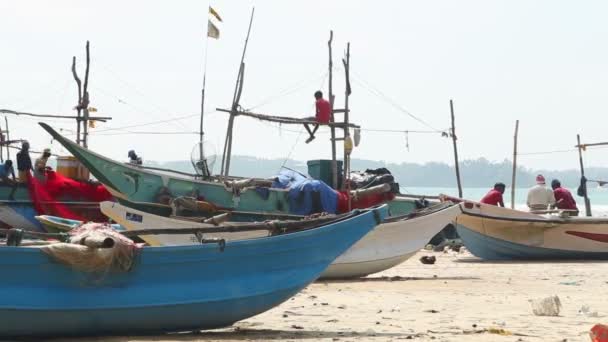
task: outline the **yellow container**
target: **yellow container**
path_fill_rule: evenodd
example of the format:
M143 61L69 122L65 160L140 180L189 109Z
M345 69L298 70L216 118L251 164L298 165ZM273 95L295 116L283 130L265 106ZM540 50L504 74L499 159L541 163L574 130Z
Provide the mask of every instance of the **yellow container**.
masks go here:
M89 179L89 170L84 167L75 157L71 156L58 156L57 159L57 172L67 177L77 180L85 180L85 181Z

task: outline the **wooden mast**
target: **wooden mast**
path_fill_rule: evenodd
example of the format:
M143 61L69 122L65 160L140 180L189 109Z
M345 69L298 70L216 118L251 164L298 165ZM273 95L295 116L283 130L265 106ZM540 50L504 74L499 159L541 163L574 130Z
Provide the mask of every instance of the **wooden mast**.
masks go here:
M88 135L89 113L89 98L88 87L89 71L90 61L89 44L89 40L86 43L86 63L85 76L83 88L82 104L83 116L83 131L82 146L88 149Z
M330 104L330 121L334 124L334 105L335 97L333 93L333 67L332 50L333 34L333 30L330 30L330 37L328 41L329 62L328 63L329 72L328 79L328 97ZM335 127L330 127L331 136L332 156L331 168L332 174L332 188L336 189L338 186L337 158L336 147L336 142Z
M222 160L221 174L224 178L228 177L229 173L232 143L234 120L238 110L243 85L244 71L245 66L244 61L246 51L251 29L254 15L255 8L252 9L249 25L240 63L239 70L235 87L235 91L232 104L232 112L230 116L227 131Z
M584 172L584 168L582 154L582 150L587 146L593 145L597 146L598 144L581 145L580 140L580 136L581 135L577 134L577 146L579 154L579 159L581 174L581 184L584 188L584 200L585 206L586 216L591 216L591 210L590 201L588 197L586 179L584 182L583 180L585 177Z
M454 100L450 99L451 122L451 136L453 144L453 148L455 161L455 168L457 183L458 188L459 198L463 198L463 195L461 181L459 166L458 154L457 147L457 141L456 143L457 137L455 131L455 118L453 106L453 101Z
M516 120L514 136L513 160L512 171L511 194L511 208L514 209L515 203L515 192L516 182L517 160L517 148L518 134L519 120Z
M349 96L351 95L350 76L350 42L347 43L346 56L342 60L345 73L345 91L344 124L344 159L343 186L349 195L348 198L348 210L351 211L352 202L352 198L350 195L350 182L348 181L350 174L350 157L353 147L353 142L350 136L349 123Z

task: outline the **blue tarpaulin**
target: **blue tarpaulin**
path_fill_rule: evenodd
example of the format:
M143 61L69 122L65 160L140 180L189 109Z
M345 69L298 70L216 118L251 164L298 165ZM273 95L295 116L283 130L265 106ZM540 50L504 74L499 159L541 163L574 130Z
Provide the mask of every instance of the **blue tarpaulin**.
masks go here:
M336 191L322 181L312 179L294 170L283 168L276 177L272 185L273 188L289 189L288 200L290 208L290 213L300 215L307 215L319 212L325 212L333 214L337 213L337 206L338 196Z

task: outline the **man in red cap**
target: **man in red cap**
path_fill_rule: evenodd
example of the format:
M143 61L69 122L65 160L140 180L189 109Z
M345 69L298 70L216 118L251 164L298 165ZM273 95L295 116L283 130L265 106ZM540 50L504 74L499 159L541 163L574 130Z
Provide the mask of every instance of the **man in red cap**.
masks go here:
M528 192L527 200L527 204L531 211L547 210L550 205L554 205L556 203L553 191L546 186L545 179L543 175L539 174L536 178L536 185L531 188Z

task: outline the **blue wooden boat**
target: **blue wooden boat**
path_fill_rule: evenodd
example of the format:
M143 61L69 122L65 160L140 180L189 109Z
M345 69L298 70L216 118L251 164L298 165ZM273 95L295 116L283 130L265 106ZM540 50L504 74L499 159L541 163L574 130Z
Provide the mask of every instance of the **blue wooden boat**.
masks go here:
M223 252L215 243L190 246L143 247L132 270L124 273L112 272L100 275L81 272L53 261L37 247L0 247L0 266L4 275L0 281L0 337L131 334L197 330L223 327L265 311L288 299L317 278L331 262L381 222L388 213L385 206L370 210L357 211L322 226L282 235L226 242Z
M456 229L468 250L477 257L489 260L538 260L561 259L608 259L608 219L600 217L573 217L554 215L543 215L484 204L469 202L460 203L462 213L456 218Z

